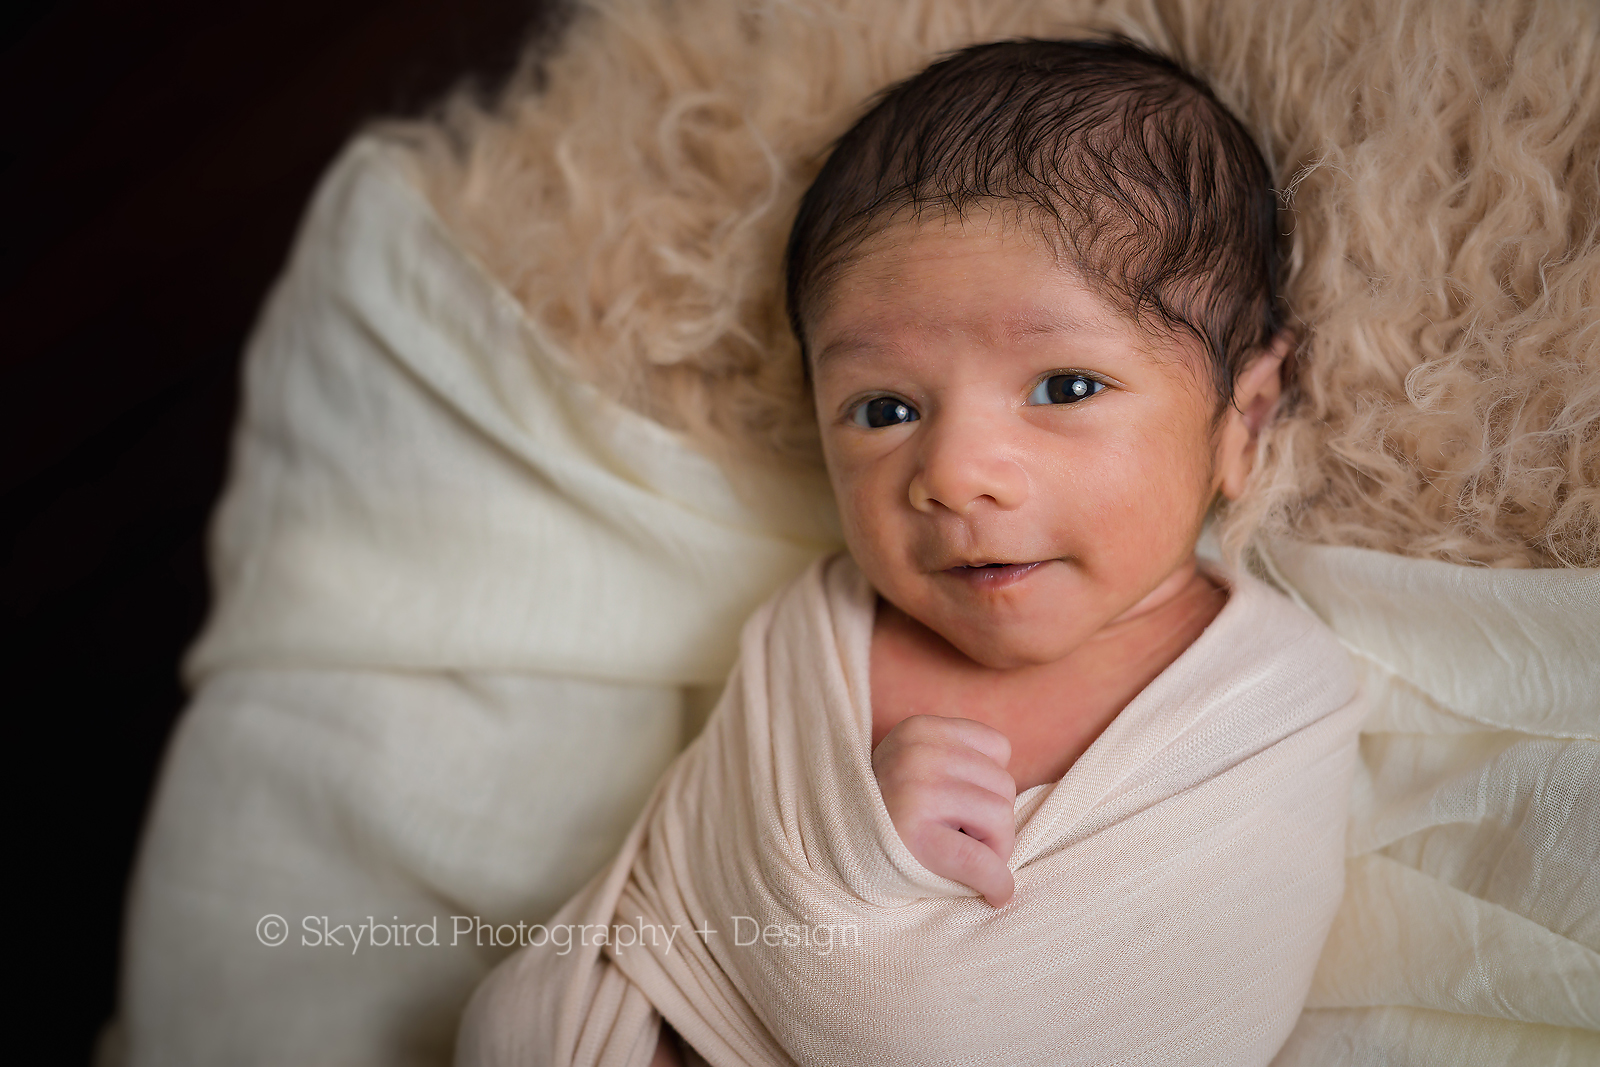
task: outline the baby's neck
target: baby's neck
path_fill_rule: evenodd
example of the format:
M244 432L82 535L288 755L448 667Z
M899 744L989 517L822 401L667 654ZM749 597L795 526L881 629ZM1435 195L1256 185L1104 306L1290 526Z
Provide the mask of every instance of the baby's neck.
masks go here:
M1198 637L1226 603L1226 590L1204 575L1191 561L1154 592L1059 661L1003 671L977 664L933 631L885 601L879 600L871 651L872 746L902 720L918 713L977 719L1004 733L1013 745L1008 768L1020 791L1059 779L1121 710Z

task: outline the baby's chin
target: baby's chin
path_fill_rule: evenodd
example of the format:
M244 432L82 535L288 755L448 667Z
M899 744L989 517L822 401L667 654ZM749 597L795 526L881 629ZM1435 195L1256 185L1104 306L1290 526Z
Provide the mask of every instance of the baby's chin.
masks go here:
M1080 642L1060 640L1064 635L1059 632L1043 635L1036 632L1007 633L1012 627L992 628L981 630L966 626L929 626L969 659L981 666L995 671L1006 671L1045 666L1059 661L1075 650Z
M999 618L984 612L974 613L957 605L935 603L912 604L911 610L901 606L908 615L941 637L970 660L983 667L999 671L1038 667L1054 663L1071 654L1088 635L1078 632L1079 613L1050 612L1046 618L1030 613Z

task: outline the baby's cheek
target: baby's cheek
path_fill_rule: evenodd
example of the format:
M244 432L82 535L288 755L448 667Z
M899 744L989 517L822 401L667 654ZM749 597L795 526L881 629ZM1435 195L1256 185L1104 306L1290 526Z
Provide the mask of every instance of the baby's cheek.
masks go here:
M1208 458L1196 456L1175 439L1169 438L1154 448L1132 449L1118 453L1094 473L1094 483L1081 506L1092 548L1088 564L1097 556L1102 579L1134 590L1149 584L1145 576L1188 557L1209 501Z
M863 478L838 494L842 527L847 547L869 581L881 591L887 592L886 585L892 585L897 562L903 555L902 543L905 539L893 505L885 498L886 488Z
M1209 501L1214 446L1205 424L1194 419L1192 412L1180 411L1153 433L1138 464L1142 498L1170 513L1172 509L1192 510L1202 498Z

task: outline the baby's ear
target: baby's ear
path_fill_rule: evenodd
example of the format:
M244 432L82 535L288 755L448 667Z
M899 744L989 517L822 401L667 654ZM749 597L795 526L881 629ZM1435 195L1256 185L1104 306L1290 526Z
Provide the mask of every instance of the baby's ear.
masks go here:
M1242 495L1252 469L1260 433L1274 412L1283 391L1282 375L1284 364L1294 345L1294 337L1288 330L1279 332L1243 369L1236 379L1232 403L1225 409L1219 435L1216 469L1217 487L1228 500L1236 500Z

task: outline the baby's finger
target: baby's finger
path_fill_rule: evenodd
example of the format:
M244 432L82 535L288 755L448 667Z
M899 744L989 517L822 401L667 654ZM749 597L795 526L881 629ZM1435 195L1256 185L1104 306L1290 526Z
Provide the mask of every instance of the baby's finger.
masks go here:
M934 740L912 740L902 743L897 739L886 739L873 756L873 767L886 800L902 797L920 805L920 797L929 792L941 790L951 784L967 784L992 793L1008 806L1015 802L1016 783L1009 773L982 753L965 745Z
M904 720L901 726L909 724L918 739L935 740L958 744L977 750L1003 768L1009 763L1011 752L1010 740L999 730L976 720L948 716L918 715Z
M1010 900L1014 891L1014 879L1006 864L989 847L970 836L947 827L939 827L925 842L924 855L918 859L929 871L968 886L980 893L992 907L1000 907Z
M1012 799L981 788L950 783L943 793L944 811L940 813L942 822L987 846L1003 862L1009 859L1015 840L1015 807Z
M946 781L937 788L923 791L917 798L910 825L901 829L903 839L913 854L927 866L922 854L936 850L946 831L957 831L991 851L1002 863L1008 859L1014 846L1015 833L1014 804L989 791L967 783Z
M998 764L986 755L967 746L953 750L946 750L938 767L940 777L957 782L964 782L995 795L1004 806L1008 813L1013 810L1016 796L1016 781L1002 764Z

